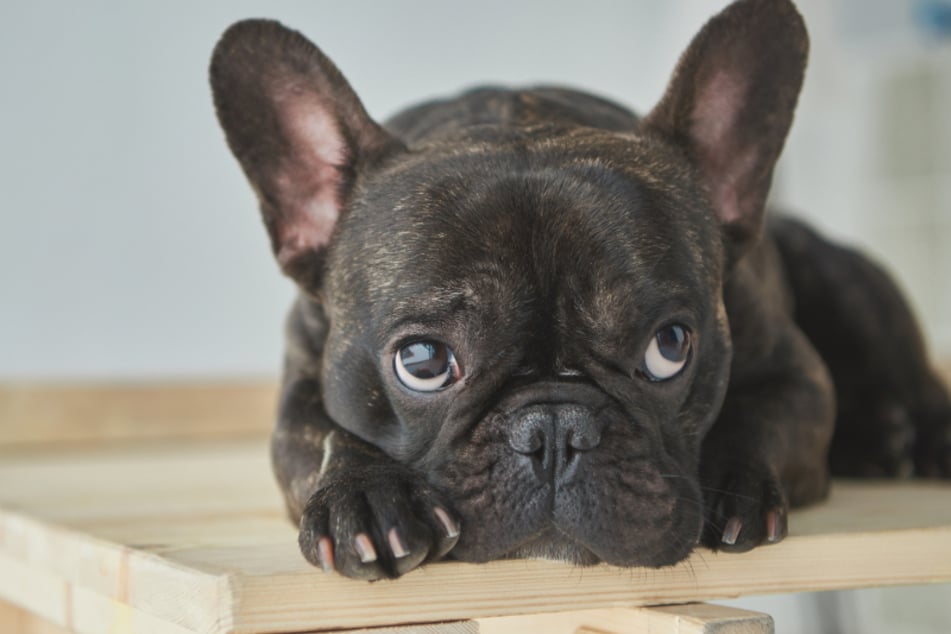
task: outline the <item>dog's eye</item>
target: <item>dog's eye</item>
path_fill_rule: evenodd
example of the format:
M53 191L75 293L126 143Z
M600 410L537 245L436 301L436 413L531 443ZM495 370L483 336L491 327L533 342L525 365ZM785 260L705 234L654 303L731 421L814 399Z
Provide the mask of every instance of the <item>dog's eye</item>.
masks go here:
M685 367L690 351L690 341L689 332L682 326L675 324L666 326L658 331L650 341L640 368L640 373L650 381L661 381L669 379L677 375Z
M404 346L395 354L394 365L396 374L401 383L411 390L422 392L433 392L446 388L457 380L460 375L458 364L451 350L445 344L435 341L419 341Z

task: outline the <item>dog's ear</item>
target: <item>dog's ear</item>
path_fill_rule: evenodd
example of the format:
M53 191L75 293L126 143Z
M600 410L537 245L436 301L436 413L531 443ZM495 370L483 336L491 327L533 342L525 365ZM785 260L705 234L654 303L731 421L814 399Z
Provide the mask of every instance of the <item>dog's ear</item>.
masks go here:
M400 150L401 145L369 117L355 93L331 61L301 34L272 21L250 20L234 24L225 32L215 48L210 65L210 80L217 114L230 147L259 197L262 213L275 255L285 273L306 288L320 286L325 250L339 218L348 203L356 176L391 152Z
M724 229L729 257L736 260L762 232L764 207L774 168L790 126L804 74L808 51L808 37L801 17L790 0L738 0L710 20L694 39L679 61L666 92L658 104L644 120L644 125L665 135L683 148L702 176L714 208Z

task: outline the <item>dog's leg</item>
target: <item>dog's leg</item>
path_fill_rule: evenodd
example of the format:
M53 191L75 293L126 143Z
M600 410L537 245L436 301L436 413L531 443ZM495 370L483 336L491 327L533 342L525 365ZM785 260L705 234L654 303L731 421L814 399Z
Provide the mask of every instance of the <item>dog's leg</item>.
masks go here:
M852 476L910 476L951 477L951 398L930 365L916 320L902 294L886 272L858 252L832 244L799 222L781 218L770 229L776 239L795 298L795 318L822 355L832 373L837 392L838 407L836 429L829 458L833 474Z
M287 358L277 426L272 435L272 463L292 520L300 526L299 540L302 553L311 563L355 578L370 579L399 576L425 562L443 557L455 544L459 535L459 524L444 497L429 485L424 477L336 424L326 413L322 400L319 373L327 322L318 304L300 298L289 315L287 334Z
M286 380L279 423L272 437L273 465L292 519L300 525L299 541L302 552L310 562L327 570L335 569L349 577L367 579L399 576L425 562L443 557L458 540L459 528L446 501L422 476L336 425L322 409L317 382L305 377L293 377Z
M704 495L706 519L702 542L710 548L743 552L763 542L775 543L787 534L787 508L817 501L826 495L828 484L826 452L832 432L834 411L833 389L828 374L818 356L799 331L790 326L778 342L771 360L754 376L750 375L731 385L717 421L704 440L701 464L701 484Z
M702 539L706 546L727 550L747 550L761 543L778 541L785 535L787 507L815 502L826 494L828 481L827 453L834 426L835 402L831 378L818 353L791 319L790 293L782 281L782 261L771 240L762 241L732 272L724 287L724 299L731 327L733 354L729 387L719 416L703 441L700 476L704 494L706 522Z

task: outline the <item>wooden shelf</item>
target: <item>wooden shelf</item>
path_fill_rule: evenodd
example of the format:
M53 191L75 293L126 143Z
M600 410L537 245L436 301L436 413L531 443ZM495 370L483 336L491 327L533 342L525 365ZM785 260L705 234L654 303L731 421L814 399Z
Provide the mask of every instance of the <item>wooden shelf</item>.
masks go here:
M163 439L190 439L233 438L237 436L266 436L273 426L277 400L277 384L273 381L227 381L184 382L46 383L0 384L0 449L111 441L135 441Z
M662 569L577 568L546 561L505 561L482 565L443 563L430 565L395 582L363 583L325 574L307 565L297 551L295 530L284 517L280 497L270 473L264 438L235 441L168 443L23 449L0 454L0 598L58 625L80 631L229 632L284 632L429 622L586 609L691 602L753 594L951 581L951 488L948 484L836 482L830 502L791 515L791 536L782 543L737 556L700 551L678 566Z
M270 381L242 382L89 385L0 384L0 630L38 633L143 631L158 634L201 632L294 632L392 626L375 632L406 632L399 624L451 624L413 626L412 632L604 632L609 631L770 632L773 622L765 615L695 602L748 595L910 584L951 582L951 483L836 482L829 503L792 514L789 539L739 556L699 551L677 567L662 569L577 568L545 561L505 561L482 565L436 563L394 582L363 583L327 575L308 566L297 551L295 530L286 519L268 461L267 438L275 407L276 385Z

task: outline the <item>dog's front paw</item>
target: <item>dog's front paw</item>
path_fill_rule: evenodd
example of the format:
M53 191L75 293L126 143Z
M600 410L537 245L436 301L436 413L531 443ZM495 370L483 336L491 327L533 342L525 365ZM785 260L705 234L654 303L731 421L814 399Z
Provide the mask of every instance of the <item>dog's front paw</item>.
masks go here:
M910 410L898 399L889 394L863 394L861 399L843 399L837 415L836 432L831 445L829 461L834 475L847 477L894 478L911 476L914 470L913 455L916 437L915 424Z
M426 562L441 558L454 546L459 536L459 525L440 495L420 477L405 467L379 466L351 469L329 476L309 501L301 517L299 539L300 549L307 560L326 571L335 570L348 577L369 580L398 577Z
M947 389L937 377L933 377L922 384L921 393L915 413L915 418L918 424L918 432L915 450L915 474L924 477L951 479L951 397Z
M936 419L930 427L923 426L919 433L918 441L916 446L915 465L916 474L922 477L951 479L951 412L946 412L940 419Z
M766 468L744 465L720 469L704 478L702 483L705 509L705 521L701 542L710 549L736 552L742 552L764 543L775 543L786 537L788 503L781 484L773 472Z

